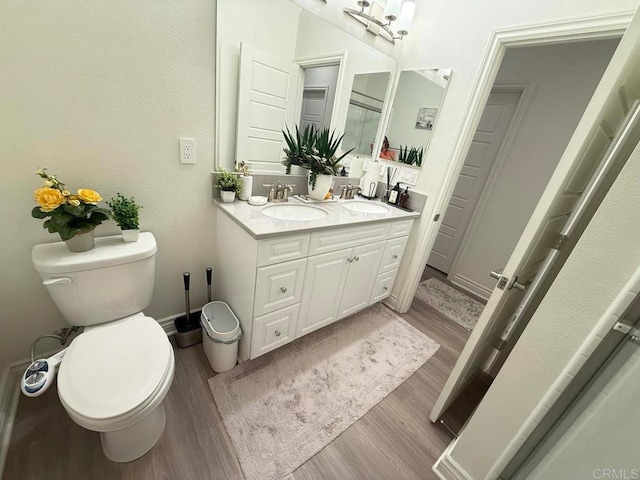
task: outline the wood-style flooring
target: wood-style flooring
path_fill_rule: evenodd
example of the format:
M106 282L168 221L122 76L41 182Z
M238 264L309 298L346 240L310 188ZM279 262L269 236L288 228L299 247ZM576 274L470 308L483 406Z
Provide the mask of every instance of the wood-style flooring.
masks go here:
M117 464L106 460L101 449L99 435L75 424L68 416L58 400L55 385L40 397L20 399L3 476L5 480L33 480L130 479L140 480L243 479L242 473L231 443L207 385L207 379L213 376L200 345L184 349L176 348L176 371L173 384L165 400L167 424L161 440L148 454L131 463ZM403 318L441 345L440 349L426 364L357 422L294 472L293 477L301 480L332 479L436 479L430 468L453 438L442 426L429 422L428 415L470 333L417 299Z

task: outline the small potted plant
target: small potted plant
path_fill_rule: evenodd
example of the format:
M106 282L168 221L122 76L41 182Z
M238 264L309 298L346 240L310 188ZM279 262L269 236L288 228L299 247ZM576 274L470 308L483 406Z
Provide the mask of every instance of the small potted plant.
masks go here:
M107 203L112 210L112 217L121 229L124 242L134 242L138 240L139 236L139 209L142 207L136 203L134 197L127 197L117 193L116 197L114 197Z
M215 185L220 191L222 201L229 204L235 200L235 195L241 191L242 187L242 183L238 175L229 172L222 168L220 168L215 172L217 173Z
M329 191L333 180L333 176L339 175L340 167L340 161L354 149L352 148L338 157L335 155L345 134L336 137L335 129L332 133L326 128L317 132L312 153L307 156L306 160L302 166L309 169L309 196L315 200L323 200Z
M304 166L308 155L312 154L316 141L317 131L313 125L307 125L302 133L296 125L295 135L291 133L288 127L286 131L282 130L287 146L284 150L285 154L285 159L281 162L286 168L286 175L293 173L298 174L304 174L305 170Z
M42 225L51 233L58 233L60 237L66 244L71 252L80 252L89 250L94 247L94 229L103 222L110 218L111 212L105 208L97 207L102 198L96 191L86 189L80 189L74 194L67 190L64 184L58 180L56 175L47 174L46 169L39 169L34 173L44 180L44 185L34 191L34 199L38 205L31 210L32 217L39 219L46 219Z

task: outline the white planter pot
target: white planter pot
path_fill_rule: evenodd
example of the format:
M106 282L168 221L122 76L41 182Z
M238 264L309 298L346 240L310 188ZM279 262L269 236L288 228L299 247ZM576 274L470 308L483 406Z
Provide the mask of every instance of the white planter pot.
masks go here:
M94 228L87 231L78 231L74 236L67 240L65 240L68 249L73 252L82 252L90 250L94 248Z
M125 230L121 230L122 235L124 242L131 243L129 242L134 242L138 241L139 235L139 229L129 229Z
M318 175L316 178L316 183L314 188L309 183L309 197L314 200L324 200L331 187L333 179L333 175Z
M230 203L234 202L235 198L235 192L231 191L220 191L222 201L225 203Z
M292 165L291 167L290 174L293 175L306 175L308 174L308 170L298 165Z
M252 189L253 177L249 176L239 176L242 183L242 188L238 196L240 200L247 201L252 194Z

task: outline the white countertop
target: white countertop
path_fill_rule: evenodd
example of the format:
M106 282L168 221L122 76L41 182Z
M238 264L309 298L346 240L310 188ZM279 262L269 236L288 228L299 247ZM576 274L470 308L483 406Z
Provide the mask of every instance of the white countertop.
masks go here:
M281 220L272 218L262 213L262 209L275 205L287 205L287 203L269 203L264 206L253 206L244 201L236 200L232 203L224 203L219 199L214 200L215 205L237 223L254 238L260 239L296 233L304 233L326 229L362 225L368 223L384 222L403 219L411 219L419 217L419 212L409 212L383 203L378 199L371 202L386 206L388 211L380 214L366 213L357 213L345 208L342 203L356 201L370 202L357 197L353 200L339 200L334 203L316 203L308 205L325 210L328 214L324 219L305 221ZM288 204L295 204L302 205L304 203L290 197Z

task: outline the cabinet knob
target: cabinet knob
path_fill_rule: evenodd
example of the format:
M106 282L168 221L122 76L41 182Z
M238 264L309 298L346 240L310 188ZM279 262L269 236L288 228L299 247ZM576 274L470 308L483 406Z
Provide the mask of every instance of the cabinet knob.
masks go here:
M279 337L281 334L282 333L278 330L277 329L274 333L276 337Z
M287 287L281 287L280 289L282 293L286 293L287 291Z
M398 258L398 255L396 254L394 254L393 257L394 260Z
M347 260L349 263L353 262L353 258L347 258Z
M388 286L384 286L383 289L385 291L389 290L388 289Z
M359 261L359 256L357 256L355 257L354 258L355 261Z

